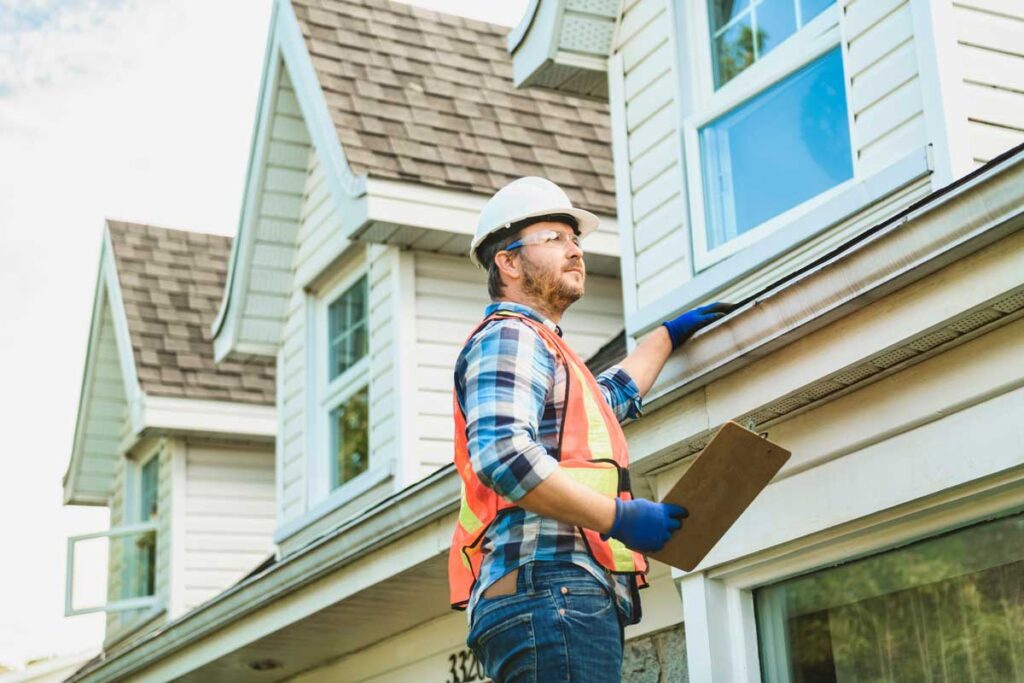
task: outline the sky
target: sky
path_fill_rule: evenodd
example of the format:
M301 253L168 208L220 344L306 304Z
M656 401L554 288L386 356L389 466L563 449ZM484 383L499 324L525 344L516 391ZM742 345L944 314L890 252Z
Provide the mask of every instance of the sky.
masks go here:
M29 659L98 651L103 638L103 614L63 617L66 537L108 528L107 508L63 507L61 481L71 451L104 218L112 218L228 235L236 233L272 0L0 0L0 303L0 591L0 665L20 667ZM518 22L528 0L409 0L412 4L510 26ZM102 579L98 569L76 569L86 581Z

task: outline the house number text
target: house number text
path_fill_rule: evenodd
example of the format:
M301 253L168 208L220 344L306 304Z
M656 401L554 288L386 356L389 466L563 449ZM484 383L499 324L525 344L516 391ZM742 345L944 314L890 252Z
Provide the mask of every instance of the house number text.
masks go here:
M480 664L471 650L463 649L448 656L449 666L449 675L444 683L469 683L480 682L489 680L485 675Z

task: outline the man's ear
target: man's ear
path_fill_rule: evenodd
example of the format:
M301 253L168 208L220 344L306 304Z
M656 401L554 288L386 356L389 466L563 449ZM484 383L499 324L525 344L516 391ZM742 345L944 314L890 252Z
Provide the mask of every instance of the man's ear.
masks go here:
M511 281L518 280L521 276L521 265L519 261L511 251L500 251L495 256L495 262L500 271L504 274L507 279Z

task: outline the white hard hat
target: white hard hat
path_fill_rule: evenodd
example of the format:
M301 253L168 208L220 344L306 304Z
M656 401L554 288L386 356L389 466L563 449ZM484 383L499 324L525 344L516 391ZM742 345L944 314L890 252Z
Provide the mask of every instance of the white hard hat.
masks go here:
M552 214L568 214L577 219L580 238L584 237L598 227L599 221L595 215L585 210L574 208L570 200L563 190L551 181L544 178L531 176L519 178L507 184L492 196L481 211L476 230L470 249L470 258L476 264L484 267L477 258L476 250L487 237L524 219Z

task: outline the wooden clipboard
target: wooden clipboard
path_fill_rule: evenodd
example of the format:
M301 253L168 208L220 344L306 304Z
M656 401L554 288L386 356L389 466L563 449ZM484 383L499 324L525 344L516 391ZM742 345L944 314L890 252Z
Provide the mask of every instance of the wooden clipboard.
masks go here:
M790 452L732 421L723 425L661 501L685 506L689 513L680 530L674 533L663 549L649 555L654 559L686 571L692 571L704 558L756 497L767 485L790 456Z

